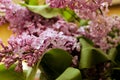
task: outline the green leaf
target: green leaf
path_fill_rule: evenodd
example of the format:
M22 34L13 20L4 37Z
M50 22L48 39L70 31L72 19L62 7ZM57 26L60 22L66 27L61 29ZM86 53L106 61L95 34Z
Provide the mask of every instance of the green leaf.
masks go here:
M62 14L67 21L72 21L73 17L74 18L67 10L63 10L62 13Z
M116 63L118 63L119 66L120 64L120 43L117 47L117 54L115 59Z
M29 0L29 3L27 4L32 5L38 5L38 0Z
M81 19L80 22L80 26L84 26L88 25L89 20L87 20Z
M25 3L29 5L38 5L38 0L25 0Z
M119 70L120 72L120 67L114 67L113 70Z
M25 0L25 3L29 5L41 5L45 4L45 0ZM17 2L15 0L13 1Z
M61 9L61 13L60 13L65 20L70 21L75 21L76 19L75 20L76 16L75 12L68 8L63 8L65 9Z
M46 76L48 80L53 80L58 77L61 73L63 73L64 70L71 65L72 61L72 56L67 52L61 49L52 49L47 52L45 54L42 59L41 63L40 64L40 68L43 73L45 73Z
M117 48L111 48L108 53L108 57L111 62L115 65L118 65L116 61L115 61L118 54Z
M81 69L86 68L90 68L95 65L109 60L109 59L106 53L105 53L101 50L93 47L86 39L82 38L80 38L80 42L82 46L82 48L80 58L79 68Z
M111 61L114 62L115 62L115 59L117 55L117 49L115 48L111 48L109 51L109 52L108 56Z
M117 49L115 48L111 48L108 55L111 60L114 60L117 54Z
M40 80L48 80L44 73L42 71L40 75Z
M83 36L79 36L78 39L80 42L80 39L83 39L88 42L85 43L83 44L87 46L81 46L83 47L90 46L94 46L94 43L89 39Z
M70 67L66 69L56 80L82 80L82 78L80 70L72 67Z
M54 8L50 8L49 5L44 5L36 6L30 5L26 5L27 8L31 11L35 13L39 14L44 17L47 18L52 18L58 16L60 12L60 9Z
M15 65L12 66L8 69L7 70L3 64L0 64L0 79L3 80L25 80L26 76L25 78L25 73L21 72L17 72L14 70L15 66Z
M60 15L66 20L72 22L73 22L79 25L80 24L80 20L81 20L75 13L75 12L68 8L61 8L63 9L59 8L52 8L48 6L50 5L35 5L21 4L25 6L29 9L29 10L42 16L46 18L52 18L57 16Z
M25 0L25 4L28 4L29 2L29 0Z
M60 14L66 21L75 23L76 24L79 26L80 26L80 22L81 20L76 14L74 11L68 8L62 8Z
M120 78L120 67L116 68L113 68L113 70L111 74L112 80L119 80Z

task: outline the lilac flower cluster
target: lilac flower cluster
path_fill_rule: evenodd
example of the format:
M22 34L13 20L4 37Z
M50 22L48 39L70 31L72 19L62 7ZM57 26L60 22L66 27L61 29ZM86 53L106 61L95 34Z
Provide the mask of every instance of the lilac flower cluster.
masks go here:
M69 22L69 23L63 20L58 20L55 24L54 23L52 27L56 30L58 31L62 31L65 35L73 36L78 32L76 32L78 28L78 26L76 24L72 23ZM68 26L69 26L69 27L68 28Z
M4 17L2 16L0 16L0 26L4 24L5 22L6 24L6 21Z
M0 10L4 11L5 15L5 16L0 17L0 24L7 22L10 24L8 28L13 31L14 35L11 36L8 41L8 45L6 47L0 40L0 46L1 44L2 48L0 51L0 62L3 62L8 69L13 63L17 64L16 68L17 72L22 70L22 61L25 61L28 65L29 66L33 66L40 60L42 55L48 50L52 48L58 48L63 49L70 52L70 54L73 50L80 51L80 47L76 38L76 36L84 36L90 39L95 43L95 47L98 47L105 51L107 51L109 48L116 47L120 40L120 21L119 17L109 17L104 15L104 12L101 13L99 10L104 10L104 6L105 8L105 12L109 3L110 5L111 0L46 0L46 3L51 5L49 6L53 7L62 8L68 7L76 12L76 13L80 18L89 19L90 19L89 24L86 26L82 26L79 28L77 24L70 22L65 21L65 20L60 17L56 17L49 19L47 19L41 16L30 11L26 8L14 3L10 0L0 0L0 4L4 5L1 7L0 5ZM76 56L77 55L73 56L73 64L77 66L78 55Z
M51 7L63 8L68 7L76 12L77 15L81 18L90 19L94 19L97 15L98 13L99 15L98 11L99 9L103 9L103 7L105 7L109 4L110 4L112 0L46 0L47 5L48 4L50 4Z
M85 36L90 39L94 42L96 46L100 48L106 52L108 49L118 46L120 39L120 18L117 16L107 17L109 16L97 16L97 18L93 20L93 21L89 23L89 26L85 27L81 27L78 31L79 33Z
M4 17L6 9L5 5L7 4L5 3L9 3L9 0L7 1L8 0L5 1L1 0L0 3L0 25L4 24L5 22L6 24L6 21Z
M6 67L9 68L13 63L18 62L19 67L20 66L22 65L21 61L24 61L28 63L28 66L33 66L40 58L44 52L52 48L58 48L63 49L68 51L72 51L76 46L78 44L74 44L77 42L76 39L76 38L69 36L64 36L62 32L58 32L48 28L49 29L47 29L40 34L39 33L39 38L38 36L30 35L26 33L22 33L21 35L13 36L8 40L9 45L7 46L3 45L2 41L1 44L1 45L3 48L0 53L1 53L1 61L5 63ZM19 69L20 70L23 68Z
M6 3L2 3L8 5L6 6L5 7L5 16L3 17L10 25L8 28L13 31L14 35L11 36L8 41L8 45L7 46L2 43L2 41L1 40L0 44L2 47L2 49L0 51L0 62L3 62L8 69L13 63L17 64L16 69L14 70L21 71L22 71L22 61L24 61L29 64L27 65L29 66L33 66L38 62L41 57L45 52L46 51L52 48L58 48L66 50L70 52L75 49L79 50L79 45L78 47L77 39L73 36L77 29L77 25L73 24L74 23L69 23L60 18L56 17L55 18L47 19L37 14L35 14L31 12L26 8L19 5L17 5L11 2ZM4 0L2 1L4 2ZM1 21L3 21L2 19ZM71 27L68 27L69 26Z

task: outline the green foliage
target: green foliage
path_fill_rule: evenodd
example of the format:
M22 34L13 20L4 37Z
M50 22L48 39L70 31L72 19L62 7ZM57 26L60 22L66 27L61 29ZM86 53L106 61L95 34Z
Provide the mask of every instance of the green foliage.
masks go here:
M21 72L17 72L14 70L15 66L15 65L12 66L8 69L7 70L3 64L1 64L0 67L0 79L3 80L26 80L25 77L26 79L25 74L26 73Z
M60 9L60 15L67 21L71 22L75 22L79 23L80 19L81 20L76 14L74 11L68 8L62 8L64 9Z
M111 78L114 80L119 80L120 78L120 44L119 44L116 49L116 51L117 49L116 54L112 53L114 54L113 57L114 61L118 64L114 65L113 65L112 69Z
M113 70L111 76L112 80L119 80L120 78L120 67L116 68L113 68Z
M25 3L29 5L41 5L45 4L45 0L25 0Z
M30 5L24 4L24 6L25 6L31 11L42 16L46 18L51 18L55 17L59 15L63 17L66 21L73 22L79 25L87 25L88 21L89 20L81 20L75 13L75 12L68 8L64 8L60 9L61 8L50 8L49 5Z
M61 9L61 15L68 21L73 21L74 19L75 13L71 10L68 8L64 9Z
M79 68L81 69L86 68L90 68L95 65L109 60L108 56L101 50L93 47L93 46L88 43L86 39L82 38L80 38L80 42L82 46L81 54L80 57L80 61L79 66L80 64Z
M110 58L113 60L115 59L117 52L116 48L113 48L109 50L109 55L108 53L109 57Z
M115 59L116 63L120 66L120 43L117 47L117 54Z
M25 0L25 2L24 6L26 6L29 10L42 16L46 18L52 18L57 16L60 15L67 21L76 23L76 25L77 23L79 27L80 25L83 26L88 25L88 21L90 20L84 20L79 18L74 11L69 8L50 8L49 5L44 5L44 2L46 1L42 0Z
M109 59L113 64L115 66L120 66L120 52L119 54L120 50L120 45L116 46L118 47L114 47L109 50L108 55L107 55Z
M44 17L46 18L50 18L58 16L60 12L60 10L56 8L50 8L49 5L43 5L37 6L29 5L25 5L29 10L35 13L39 14Z
M60 74L64 72L64 70L70 66L72 62L72 56L67 52L63 50L59 49L52 49L47 52L45 54L42 59L41 63L40 64L40 68L44 75L47 79L48 80L53 80L59 76Z
M80 26L84 26L88 25L89 20L87 20L81 19L80 22Z
M116 63L115 60L115 59L117 55L117 49L115 48L111 48L109 51L108 56L109 58L112 62Z
M67 68L56 80L82 80L82 77L80 71L81 70L71 67Z
M29 2L29 0L25 0L25 3L28 4Z
M38 5L38 0L29 0L29 3L27 4L32 5Z
M43 80L48 80L45 73L41 72L40 74L40 78L38 79Z
M38 5L38 0L25 0L25 3L31 5Z

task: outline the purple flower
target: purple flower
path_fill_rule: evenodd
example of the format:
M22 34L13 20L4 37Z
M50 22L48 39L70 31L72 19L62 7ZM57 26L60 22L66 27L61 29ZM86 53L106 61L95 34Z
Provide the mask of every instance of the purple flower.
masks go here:
M5 57L6 58L1 61L4 62L7 68L9 67L17 61L22 60L20 61L24 61L28 63L28 66L34 66L34 65L40 58L44 53L45 51L50 49L53 48L58 48L66 50L70 52L76 48L77 41L76 38L75 38L71 36L67 36L62 33L64 32L59 32L54 30L50 28L47 29L39 34L38 36L31 35L27 33L23 33L20 35L15 36L11 36L11 37L8 41L9 45L8 46L4 46L1 42L1 47L2 45L3 49L1 52L2 54L6 54ZM17 66L18 70L20 69ZM8 54L5 53L7 52Z
M6 54L5 59L2 60L4 63L6 67L7 68L8 68L17 61L17 57L13 55L9 55L7 56Z
M72 35L73 36L76 32L78 28L78 26L76 24L72 23L69 22L69 23L63 20L58 20L54 25L53 23L53 27L55 30L63 32L63 34L71 36L69 35Z
M100 7L104 7L103 4L104 3L106 5L110 4L112 0L59 0L61 1L55 0L46 0L47 5L48 4L50 4L51 7L62 8L68 7L76 12L76 13L80 18L91 19L95 19L95 17L99 14L98 11L100 8Z
M111 0L46 0L46 4L50 4L51 7L60 8L64 8L68 7L74 11L81 18L88 19L90 20L88 25L80 28L74 23L68 22L59 17L55 17L50 19L47 19L43 17L28 10L28 9L17 4L12 3L11 0L0 0L0 4L3 4L0 7L0 11L6 12L4 17L0 17L0 24L7 22L10 24L9 29L13 31L14 35L11 36L8 41L8 45L6 47L0 40L0 44L2 48L0 51L0 61L4 63L8 69L12 64L16 63L17 65L15 69L17 71L22 71L22 61L26 62L29 66L33 66L41 59L45 52L46 51L50 49L57 48L63 49L71 53L75 50L75 51L80 52L80 46L76 38L76 36L80 36L82 35L90 39L95 43L95 47L101 48L102 50L106 51L110 48L115 47L117 46L120 40L120 18L116 17L111 17L105 16L106 11L108 6L109 3L110 5ZM79 57L75 53L75 56L73 56L73 66L77 66L78 64L77 62ZM112 36L110 35L112 32Z
M51 7L63 8L67 6L67 4L71 1L69 0L46 0L46 3L50 4Z
M4 24L5 22L6 24L6 21L4 17L2 16L0 16L0 26Z
M94 20L90 22L89 26L80 28L78 31L79 33L83 35L89 39L91 39L95 44L95 45L105 51L106 51L111 48L114 47L116 47L119 43L120 39L119 35L120 37L120 18L119 18L115 16L111 17L105 16L97 16L95 20L94 18Z
M9 28L14 32L21 33L21 31L19 30L25 31L25 30L24 27L25 29L24 25L29 23L27 22L30 21L31 15L29 11L25 8L17 5L12 5L11 7L6 10L6 13L5 18L10 24ZM23 27L22 28L22 26L23 26Z
M24 70L21 68L23 68L22 63L22 61L20 60L15 68L15 71L20 72Z

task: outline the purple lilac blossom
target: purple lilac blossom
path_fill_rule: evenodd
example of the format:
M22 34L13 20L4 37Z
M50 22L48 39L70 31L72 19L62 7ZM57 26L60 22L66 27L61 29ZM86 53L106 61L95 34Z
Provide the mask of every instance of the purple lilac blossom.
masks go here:
M3 61L8 69L12 64L20 61L24 61L28 63L28 66L34 66L34 65L40 58L40 56L42 56L44 52L52 48L58 48L66 50L70 52L76 48L77 41L76 38L69 36L63 35L63 33L61 32L53 31L55 30L49 28L47 29L40 34L39 33L39 38L38 36L30 35L26 33L22 33L21 35L13 36L8 40L9 45L8 46L4 46L1 42L1 47L2 45L3 49L1 52L2 54L6 54L6 53L8 54L3 57L6 59L2 59L2 63ZM19 72L18 64L18 66L16 66L16 70L17 68ZM21 65L20 62L19 64Z
M10 9L7 9L5 18L10 24L9 29L13 31L15 33L21 34L23 32L29 32L31 34L35 34L37 35L46 29L47 27L52 28L53 28L58 31L62 31L64 34L69 35L73 35L73 33L75 33L77 29L77 25L73 23L69 23L63 20L64 19L54 18L50 19L46 19L39 15L33 13L29 11L25 8L17 5L13 5ZM67 27L68 26L70 27Z
M93 19L97 16L98 12L98 9L99 11L100 7L104 7L106 5L110 4L112 0L58 0L60 1L56 0L46 0L47 5L48 4L50 4L51 7L62 8L68 7L76 12L76 13L80 18L89 19Z
M3 1L5 0L0 0L0 26L5 23L6 23L5 17L4 17L6 9L6 3L7 5L10 1L9 0Z
M4 17L2 16L0 16L0 26L6 23L6 21Z
M72 23L69 22L69 23L66 21L62 20L58 20L55 24L54 23L52 27L56 30L58 31L62 31L65 35L74 35L76 32L78 28L76 24Z
M7 9L5 18L10 24L9 29L13 31L15 34L21 34L23 32L29 32L30 34L37 33L37 31L39 35L40 31L42 31L46 29L47 27L51 27L53 23L55 23L58 19L59 18L46 19L41 16L37 14L35 14L29 11L27 8L19 6L20 5L15 5L11 6L11 7Z
M13 5L8 9L6 10L6 14L5 18L10 24L9 28L14 32L22 33L21 29L22 30L24 31L24 25L27 25L28 24L30 19L32 16L31 16L29 11L25 8L17 5ZM22 26L23 26L23 27L22 28Z
M96 46L100 48L106 52L107 50L113 47L114 47L118 46L120 39L120 18L116 16L109 17L107 16L97 16L96 20L93 21L89 23L89 26L85 27L80 27L82 28L78 29L79 34L81 34L86 37L90 39L94 42Z
M15 35L11 36L8 41L8 45L6 47L1 40L0 44L2 47L2 49L0 51L0 58L1 62L3 62L8 69L12 64L17 64L16 68L14 69L17 71L21 71L22 69L22 61L24 61L29 64L27 65L29 66L34 66L34 65L41 57L44 53L46 51L52 48L60 48L66 50L70 52L76 48L78 51L79 49L79 47L76 38L73 36L71 36L71 33L74 33L76 29L76 25L72 23L69 23L59 18L46 19L39 15L35 14L31 12L26 8L15 4L10 1L8 2L4 0L2 0L2 4L6 5L5 6L5 17L2 17L10 24L9 29L12 30ZM70 26L70 28L66 28L69 26ZM74 31L70 30L73 29L74 29ZM1 21L3 21L2 19Z
M105 6L107 10L107 5L112 1L110 0L46 0L46 3L50 4L51 7L63 8L68 7L75 11L78 16L82 18L89 19L91 19L90 24L85 27L80 27L80 30L77 25L73 23L65 21L62 18L58 17L47 19L37 14L33 13L26 8L16 4L12 3L11 0L0 0L0 3L3 4L4 9L2 9L6 12L4 19L2 19L0 17L1 21L0 22L3 22L5 18L5 20L10 23L9 29L12 30L15 35L10 37L8 41L8 45L6 47L0 40L0 44L3 48L4 49L0 50L0 61L5 63L5 67L9 68L12 64L17 63L17 65L15 69L17 71L21 71L22 69L22 61L25 61L28 65L29 66L34 66L34 65L41 57L45 52L46 51L53 48L58 48L63 49L71 53L75 48L78 51L80 51L80 47L78 43L77 42L76 35L82 35L90 39L95 43L96 47L98 47L106 51L107 50L112 47L116 47L120 40L120 20L119 17L110 17L102 15L98 11L99 7L103 11ZM77 66L78 56L77 54L77 56L73 56L73 62L74 66ZM113 38L108 34L114 31L116 28L119 32L114 32L115 37ZM110 43L115 43L113 44Z

